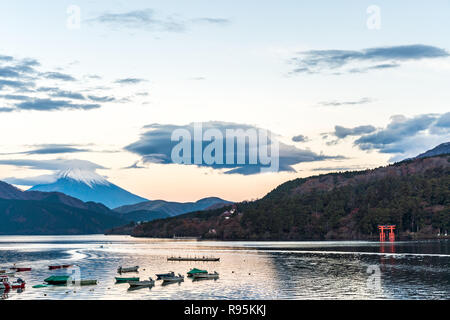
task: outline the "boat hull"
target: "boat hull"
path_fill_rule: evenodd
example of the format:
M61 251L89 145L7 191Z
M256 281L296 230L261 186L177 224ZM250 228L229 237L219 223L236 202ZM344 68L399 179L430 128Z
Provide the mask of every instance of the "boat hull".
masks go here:
M10 268L10 270L15 270L17 272L25 272L30 271L33 269L31 268L20 268L12 267L14 268Z
M137 282L141 279L139 278L121 278L117 277L115 279L117 284L118 283L122 283Z
M165 274L156 274L157 280L163 280L167 278L172 278L176 275L173 273L169 273Z
M71 281L69 276L52 276L45 279L44 280L47 284L54 285L64 285Z
M132 281L134 282L128 282L130 286L130 288L145 287L150 287L155 285L155 281L140 281L136 282Z
M52 266L49 266L49 270L53 270L60 269L69 268L73 266L71 265L56 265Z
M139 267L137 266L133 267L131 267L125 268L119 267L117 271L119 274L123 273L127 273L138 272Z
M197 274L193 276L193 279L196 280L217 280L219 278L219 274L215 272L216 273L202 274Z

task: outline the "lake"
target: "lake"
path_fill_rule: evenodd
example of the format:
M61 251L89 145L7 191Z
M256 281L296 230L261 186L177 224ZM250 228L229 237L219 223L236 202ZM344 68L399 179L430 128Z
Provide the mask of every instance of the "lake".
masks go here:
M227 299L450 299L450 249L449 240L384 243L361 241L281 242L234 242L146 239L118 236L90 235L86 236L0 236L0 269L13 266L33 267L32 271L18 274L27 284L25 291L0 292L0 299L22 300L39 299ZM157 281L154 287L128 291L128 284L115 284L114 277L118 276L117 269L119 265L126 266L140 265L140 271L137 275L143 280L168 271L184 274L194 267L218 272L221 277L217 280L192 281L189 277L179 284L162 285L161 281ZM57 286L37 289L31 287L42 283L49 275L64 275L73 272L83 279L98 279L98 286ZM166 257L173 256L212 256L220 258L220 262L169 262ZM72 269L51 271L47 266L55 264L72 264L78 266Z

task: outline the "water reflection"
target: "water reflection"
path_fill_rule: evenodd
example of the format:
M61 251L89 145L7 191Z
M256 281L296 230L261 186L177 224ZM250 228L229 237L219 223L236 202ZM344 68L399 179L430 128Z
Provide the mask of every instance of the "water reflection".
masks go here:
M20 275L27 283L27 290L20 294L16 292L1 293L3 298L16 299L387 299L450 299L450 271L448 267L450 260L448 241L402 242L391 243L363 242L206 242L172 240L138 239L120 236L87 236L83 237L0 237L0 266L8 266L16 262L21 265L33 267L32 271ZM175 285L164 285L158 280L154 287L130 291L128 284L114 284L119 265L126 266L140 265L141 269L138 275L141 279L155 278L155 274L172 271L183 274L193 268L205 269L211 272L217 271L221 277L214 281L193 281L189 279ZM71 270L48 270L49 264L78 264L82 279L98 279L98 286L78 287L74 286L52 287L36 289L31 287L51 275L70 274ZM169 262L166 258L173 255L210 256L220 257L220 262ZM367 286L369 266L378 266L381 271L381 291L373 290Z

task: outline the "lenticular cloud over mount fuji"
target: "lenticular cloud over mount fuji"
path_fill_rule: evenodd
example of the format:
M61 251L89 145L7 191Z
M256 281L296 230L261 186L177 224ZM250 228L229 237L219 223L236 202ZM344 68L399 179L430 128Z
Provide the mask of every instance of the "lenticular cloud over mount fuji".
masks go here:
M77 168L71 168L73 169L68 169L60 171L57 175L58 179L71 179L87 185L92 188L97 184L104 185L110 185L110 184L105 177L101 176L94 171L89 170L85 170Z
M95 170L84 168L69 168L60 171L56 176L56 181L48 184L40 184L36 185L30 189L32 191L61 192L86 202L88 201L99 202L110 208L114 208L125 205L134 204L148 200L138 196L125 190L114 184L109 182L106 178L96 173Z

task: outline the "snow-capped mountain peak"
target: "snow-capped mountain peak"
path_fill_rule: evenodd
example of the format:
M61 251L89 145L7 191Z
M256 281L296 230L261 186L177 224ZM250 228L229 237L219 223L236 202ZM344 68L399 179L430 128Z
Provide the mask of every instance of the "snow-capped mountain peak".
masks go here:
M92 188L95 185L109 185L110 183L102 176L98 174L92 170L86 170L75 168L71 168L58 172L58 179L71 179L85 184Z

